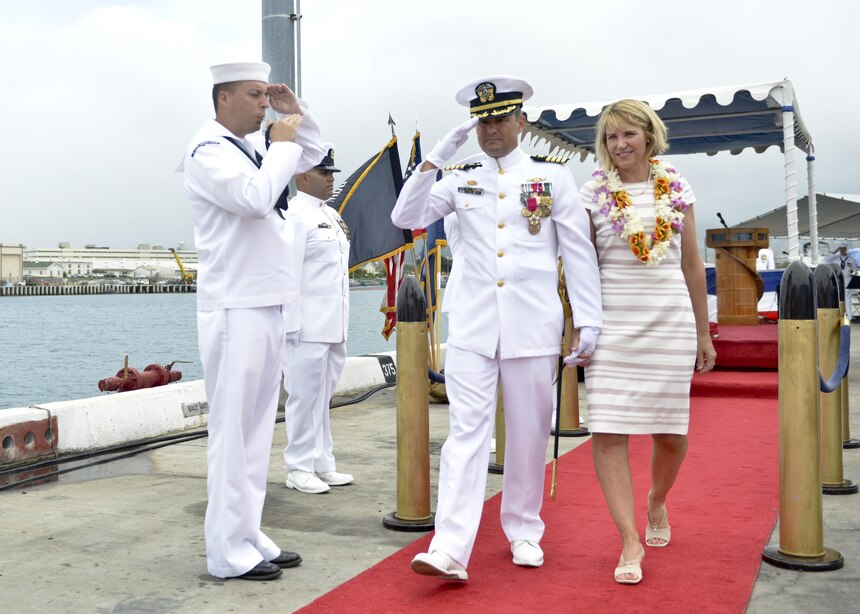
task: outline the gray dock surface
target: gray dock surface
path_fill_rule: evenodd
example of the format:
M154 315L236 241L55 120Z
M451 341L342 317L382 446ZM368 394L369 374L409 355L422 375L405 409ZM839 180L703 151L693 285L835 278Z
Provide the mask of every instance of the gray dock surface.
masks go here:
M299 551L305 559L301 566L286 570L282 579L265 583L218 579L206 574L203 531L206 491L206 438L172 445L124 460L63 475L54 483L0 492L0 610L11 613L72 612L291 612L307 604L426 533L393 532L383 527L382 518L396 508L396 392L390 387L357 404L334 408L330 414L339 469L355 474L356 484L334 489L324 495L309 495L285 488L282 451L286 441L283 424L278 424L271 456L268 492L263 519L264 530L283 548ZM747 612L751 614L827 612L857 612L857 588L860 584L860 495L824 496L824 543L844 556L844 569L816 573L784 570L762 563ZM431 475L434 509L438 454L448 430L447 405L430 405ZM856 367L849 376L853 435L860 439L860 376ZM860 481L860 449L843 451L845 479ZM853 326L852 366L860 364L860 328ZM501 476L489 474L487 497L497 494L501 486ZM561 453L567 452L588 438L561 438ZM777 529L770 541L778 544ZM552 439L546 457L551 460Z

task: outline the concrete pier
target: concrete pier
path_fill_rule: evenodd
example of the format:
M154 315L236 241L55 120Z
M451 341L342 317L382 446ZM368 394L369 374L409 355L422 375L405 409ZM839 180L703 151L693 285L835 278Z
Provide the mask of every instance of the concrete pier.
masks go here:
M163 285L129 284L101 284L97 285L56 285L34 286L0 286L0 296L53 296L114 294L151 294L174 293L196 293L196 285L190 284L167 284Z

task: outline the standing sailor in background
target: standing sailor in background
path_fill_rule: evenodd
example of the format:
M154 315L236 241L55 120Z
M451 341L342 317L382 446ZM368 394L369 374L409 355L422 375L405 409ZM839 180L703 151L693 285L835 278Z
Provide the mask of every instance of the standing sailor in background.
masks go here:
M856 259L848 252L848 242L841 242L838 247L827 260L828 263L833 263L839 266L844 281L846 310L853 321L853 300L854 290L849 290L848 286L858 267Z
M333 195L334 173L341 171L335 167L333 149L329 143L324 159L316 167L296 176L297 195L290 201L285 217L285 230L294 242L294 261L301 290L294 309L285 315L288 320L296 319L296 326L287 325L287 330L298 329L287 334L283 363L284 385L289 395L285 405L285 419L288 442L284 452L287 475L286 486L309 494L325 493L333 486L341 486L354 482L353 475L336 472L329 414L329 404L345 363L349 316L349 286L348 269L350 242L349 230L338 213L325 203Z
M563 314L557 291L557 257L562 254L576 326L581 328L580 344L570 358L575 363L587 358L594 349L601 322L600 285L595 252L590 240L588 218L570 172L557 160L527 155L517 146L525 121L521 112L522 102L532 94L531 84L517 77L498 76L482 78L461 88L455 99L469 108L472 119L454 129L438 143L403 188L391 216L395 226L420 229L449 214L456 214L460 232L455 293L445 305L450 313L445 387L449 398L450 432L441 454L435 535L427 553L418 554L411 563L416 573L454 580L464 580L482 513L487 475L487 466L500 374L503 388L507 440L500 519L516 565L534 567L544 564L540 543L545 527L540 517L552 404L552 383L562 340ZM474 127L484 155L452 168L453 172L436 183L436 172L463 145Z
M295 173L310 169L324 156L317 127L307 108L285 84L267 84L270 65L258 62L216 65L212 67L215 120L207 120L189 143L181 168L195 226L195 242L199 259L197 294L198 341L209 408L207 460L207 506L204 526L208 571L215 577L270 581L301 562L299 554L281 550L260 528L278 397L279 374L284 344L283 310L296 298L298 287L293 264L286 256L290 247L273 207ZM285 116L272 124L269 135L271 145L264 159L246 137L259 130L269 106Z

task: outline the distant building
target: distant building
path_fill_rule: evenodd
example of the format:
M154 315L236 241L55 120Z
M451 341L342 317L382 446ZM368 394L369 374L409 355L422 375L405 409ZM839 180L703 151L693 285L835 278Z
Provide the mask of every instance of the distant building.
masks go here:
M23 264L23 272L25 277L38 278L63 278L65 272L64 268L61 264L54 262L31 262L25 260Z
M24 249L22 245L16 245L0 244L0 284L8 283L13 284L23 281L23 253Z
M68 275L99 275L127 277L140 276L142 270L157 271L160 276L179 277L179 267L173 253L161 245L139 244L137 249L115 249L88 244L82 249L71 248L69 242L60 242L57 248L42 248L24 251L23 258L30 262L43 262L60 264ZM183 249L183 244L176 252L187 271L196 272L198 261L196 251ZM77 273L78 269L83 270L89 267L88 272ZM167 276L166 271L173 271Z
M78 276L87 277L92 276L92 262L83 260L75 261L70 260L57 263L62 266L67 276L72 277Z

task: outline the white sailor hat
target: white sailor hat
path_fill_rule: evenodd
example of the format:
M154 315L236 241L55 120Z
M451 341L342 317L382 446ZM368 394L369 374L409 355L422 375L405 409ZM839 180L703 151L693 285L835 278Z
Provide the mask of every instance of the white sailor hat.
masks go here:
M214 65L210 67L214 85L233 82L244 81L261 81L267 83L271 69L270 65L264 62L241 62L237 63L229 63Z
M470 116L478 118L493 117L501 117L509 114L522 106L524 101L530 98L533 93L533 88L529 82L521 78L508 75L495 75L481 78L470 82L460 88L456 95L457 102L470 108Z
M844 241L843 241L839 243L838 247L842 248L843 247L847 248L848 247L848 243Z

